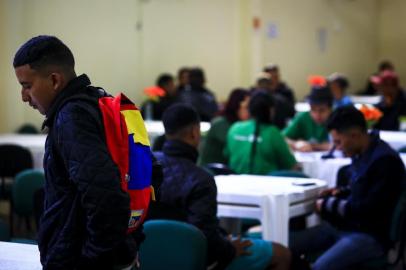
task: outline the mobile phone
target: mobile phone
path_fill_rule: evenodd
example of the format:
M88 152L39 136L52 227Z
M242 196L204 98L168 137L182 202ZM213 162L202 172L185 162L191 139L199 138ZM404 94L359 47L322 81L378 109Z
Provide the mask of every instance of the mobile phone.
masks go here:
M312 186L317 184L313 182L306 182L302 183L298 182L293 182L292 185L299 186Z

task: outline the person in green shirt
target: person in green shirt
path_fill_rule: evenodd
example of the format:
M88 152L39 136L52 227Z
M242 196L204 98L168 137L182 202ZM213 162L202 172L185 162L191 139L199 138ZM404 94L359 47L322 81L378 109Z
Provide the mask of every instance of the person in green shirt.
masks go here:
M282 132L286 139L289 145L293 151L309 152L314 151L326 151L330 149L331 145L329 142L328 132L325 126L325 123L332 112L333 98L331 91L327 86L313 86L310 94L307 99L310 105L310 111L297 114L288 126Z
M248 107L249 99L249 92L244 89L237 88L232 91L229 96L224 108L218 117L214 118L211 123L211 126L201 145L200 154L199 165L203 165L211 163L220 163L227 164L227 159L224 155L223 151L225 147L227 133L232 124L237 121L247 120L249 117Z
M272 124L272 117L274 105L272 97L265 92L259 91L252 96L249 104L250 120L235 123L230 129L227 135L227 144L225 149L225 153L229 159L229 165L231 169L240 174L256 174L265 175L276 170L288 170L296 168L296 161L278 128Z

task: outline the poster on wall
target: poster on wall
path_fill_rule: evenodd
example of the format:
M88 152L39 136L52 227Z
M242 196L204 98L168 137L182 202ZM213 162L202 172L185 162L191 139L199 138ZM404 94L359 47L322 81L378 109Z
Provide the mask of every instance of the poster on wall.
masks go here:
M274 22L268 22L267 25L266 32L267 38L271 40L274 39L278 38L279 34L279 31L278 24Z

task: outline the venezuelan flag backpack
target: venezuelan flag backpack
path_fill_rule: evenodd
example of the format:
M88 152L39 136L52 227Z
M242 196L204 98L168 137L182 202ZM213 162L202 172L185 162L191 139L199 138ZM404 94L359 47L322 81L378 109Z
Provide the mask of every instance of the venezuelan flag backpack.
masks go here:
M120 93L115 97L103 97L98 99L98 105L103 117L103 121L107 146L113 160L120 169L121 185L122 189L128 193L130 197L130 205L131 213L128 225L128 233L135 231L143 222L147 214L148 207L151 199L155 199L154 190L152 186L152 176L153 160L148 136L140 111L124 94Z

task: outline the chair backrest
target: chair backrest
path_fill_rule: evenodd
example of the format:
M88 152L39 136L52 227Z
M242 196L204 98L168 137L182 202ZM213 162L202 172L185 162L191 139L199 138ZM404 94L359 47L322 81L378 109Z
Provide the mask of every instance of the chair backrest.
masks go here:
M39 131L35 125L27 123L25 124L24 124L17 129L16 133L21 134L38 134L39 132Z
M9 144L2 144L0 147L0 177L14 177L18 173L24 170L33 168L33 161L31 153L29 150L19 145Z
M406 190L404 190L401 195L395 208L392 220L390 235L391 240L395 243L396 254L395 259L395 264L402 260L403 266L406 267L406 260L405 256L406 248Z
M283 170L276 170L278 171L274 171L268 174L270 176L290 177L301 178L310 178L310 177L303 173L299 171Z
M406 153L406 145L402 147L397 151L400 153Z
M201 270L206 269L206 264L207 242L205 237L201 231L192 225L182 222L167 220L151 220L144 223L144 230L146 237L140 248L140 254L141 270L156 270L165 269L188 270Z
M400 196L394 211L392 222L390 236L393 241L398 240L399 235L401 228L402 230L401 222L403 221L402 219L406 218L406 190L404 190ZM406 223L402 225L406 225Z
M9 228L6 223L2 220L0 218L0 241L10 241L10 233Z
M43 171L30 169L31 170L26 170L16 175L14 181L12 188L12 193L13 211L17 214L21 216L31 216L33 213L33 203L34 193L42 187L44 186L45 180Z

